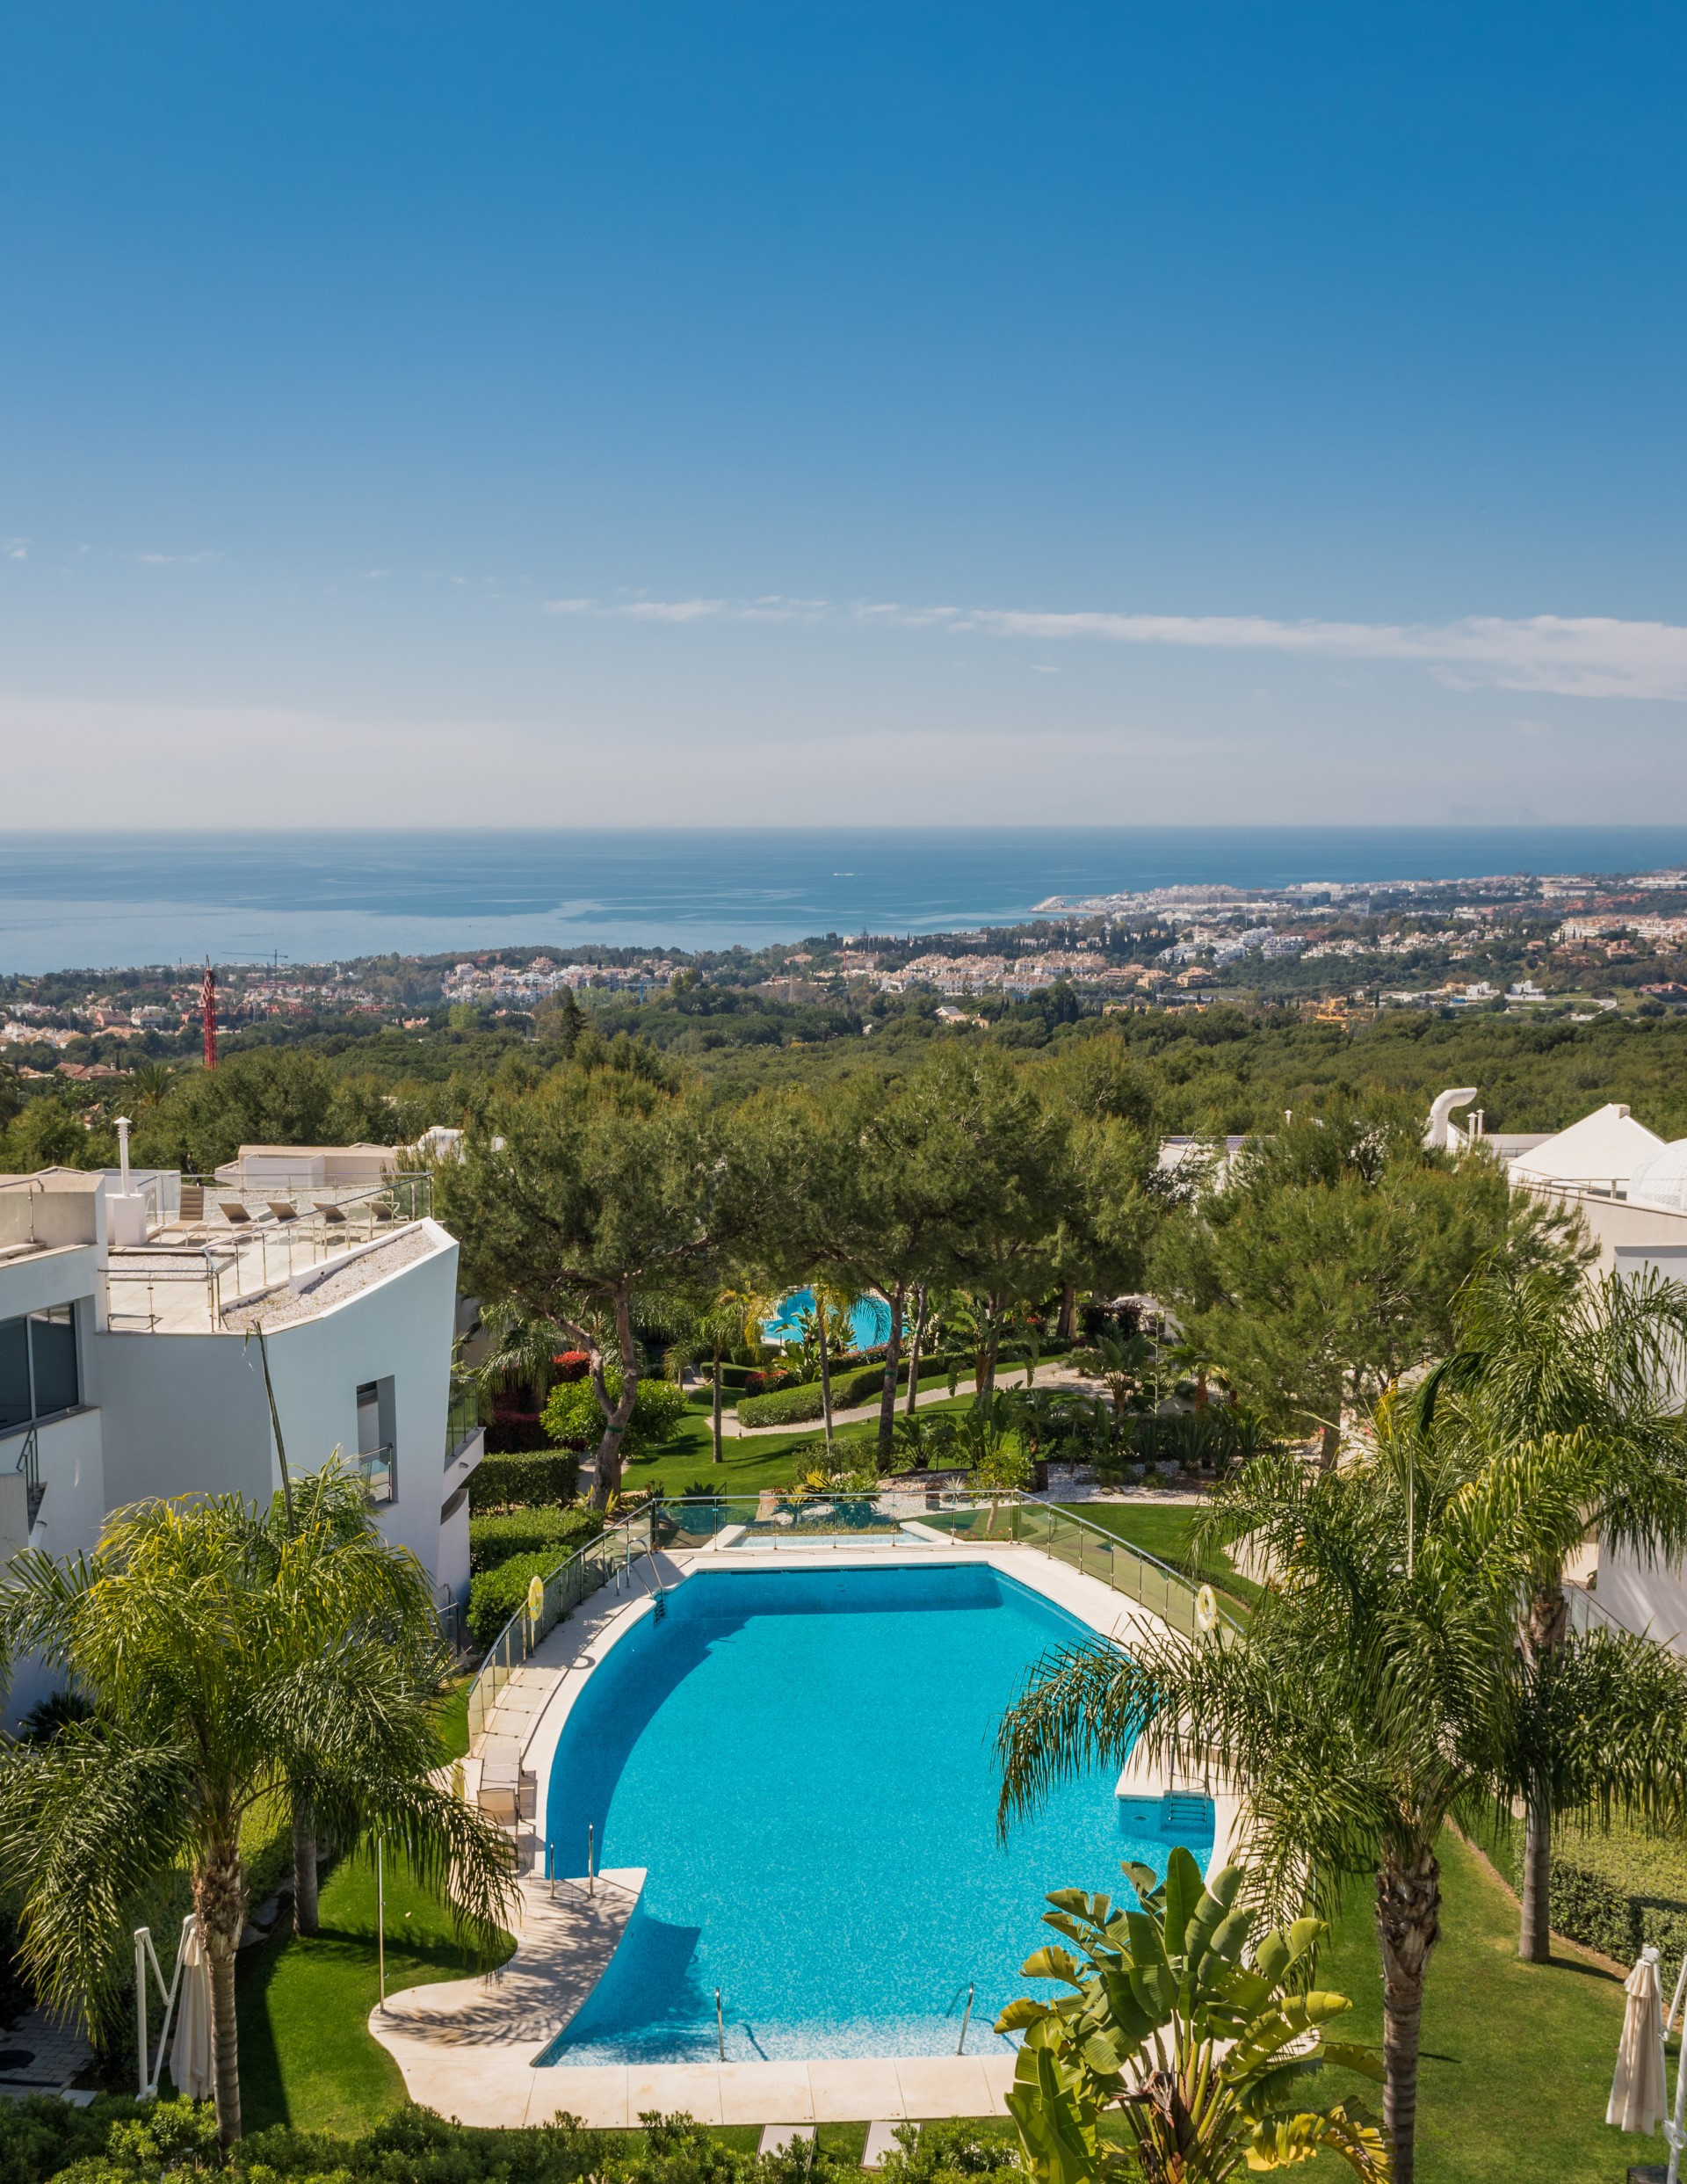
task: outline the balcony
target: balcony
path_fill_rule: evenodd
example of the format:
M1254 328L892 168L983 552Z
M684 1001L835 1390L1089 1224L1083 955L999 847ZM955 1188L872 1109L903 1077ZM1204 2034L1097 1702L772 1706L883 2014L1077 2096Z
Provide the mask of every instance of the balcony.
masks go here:
M388 1506L396 1501L396 1469L395 1450L390 1443L373 1449L359 1452L355 1462L373 1506Z
M112 1248L106 1256L107 1322L112 1332L206 1332L222 1328L224 1308L428 1216L431 1202L431 1176L394 1176L377 1186L322 1186L291 1196L222 1184L215 1179L183 1178L179 1214L166 1224L150 1230L145 1245Z

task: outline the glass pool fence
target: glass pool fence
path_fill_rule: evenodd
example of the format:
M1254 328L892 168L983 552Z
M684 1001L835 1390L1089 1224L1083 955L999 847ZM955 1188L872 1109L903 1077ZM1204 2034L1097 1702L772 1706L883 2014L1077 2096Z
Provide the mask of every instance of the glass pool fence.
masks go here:
M495 1640L469 1692L467 1717L471 1744L480 1738L510 1677L557 1623L605 1584L631 1585L635 1565L659 1551L692 1551L710 1548L773 1554L797 1546L844 1550L909 1545L1015 1548L1040 1552L1102 1582L1188 1638L1238 1625L1230 1606L1201 1583L1068 1509L1014 1493L984 1495L928 1486L901 1490L893 1485L871 1493L807 1495L779 1492L655 1500L604 1531L559 1564Z

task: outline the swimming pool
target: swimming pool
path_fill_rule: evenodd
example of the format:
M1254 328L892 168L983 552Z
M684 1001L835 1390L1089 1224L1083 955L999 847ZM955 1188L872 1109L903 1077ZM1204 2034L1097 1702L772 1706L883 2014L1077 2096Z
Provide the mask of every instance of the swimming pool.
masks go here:
M1017 1967L1045 1940L1042 1896L1058 1885L1119 1891L1122 1858L1162 1867L1174 1840L1209 1859L1213 1826L1162 1833L1158 1803L1116 1799L1111 1769L1068 1784L1003 1847L996 1837L995 1728L1028 1668L1051 1648L1094 1637L1089 1628L991 1566L698 1571L614 1646L577 1697L564 1726L548 1788L546 1830L561 1872L582 1872L590 1824L601 1865L647 1868L645 1892L604 1978L542 2060L565 2064L709 2061L717 2056L715 1990L720 1988L728 2060L955 2053L970 1982L976 1989L967 2052L999 2048L992 2020L1024 1985Z
M863 1295L851 1307L851 1318L856 1348L865 1351L887 1340L890 1323L889 1308L880 1299ZM762 1325L770 1341L796 1340L800 1335L800 1321L802 1315L814 1310L815 1297L812 1288L802 1288L787 1295L782 1301L776 1315Z

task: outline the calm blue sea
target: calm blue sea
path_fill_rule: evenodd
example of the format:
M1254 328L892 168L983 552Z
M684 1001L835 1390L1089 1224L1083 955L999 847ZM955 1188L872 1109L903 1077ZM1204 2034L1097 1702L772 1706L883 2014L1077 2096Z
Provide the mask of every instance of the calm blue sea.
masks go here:
M1300 880L1380 881L1516 872L1618 872L1687 863L1687 828L1227 828L1166 826L1140 828L297 833L0 836L0 971L198 961L326 962L377 952L434 953L510 945L757 946L829 932L909 934L1022 918L1046 896L1208 882L1267 888Z

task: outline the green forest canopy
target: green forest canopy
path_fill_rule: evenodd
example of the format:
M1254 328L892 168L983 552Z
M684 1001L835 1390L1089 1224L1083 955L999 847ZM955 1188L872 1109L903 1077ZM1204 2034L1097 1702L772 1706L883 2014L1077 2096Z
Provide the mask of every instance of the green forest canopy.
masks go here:
M507 1027L311 1037L289 1044L270 1035L229 1056L214 1078L186 1063L145 1103L129 1097L124 1085L0 1085L0 1164L11 1172L53 1159L92 1165L115 1158L108 1117L134 1114L138 1161L205 1172L245 1142L409 1142L430 1124L473 1121L499 1084L533 1082L566 1055L649 1073L691 1072L728 1098L764 1084L825 1081L861 1070L896 1074L925 1057L935 1041L981 1041L1009 1048L1032 1068L1082 1041L1118 1041L1138 1074L1156 1128L1164 1133L1221 1134L1273 1128L1285 1112L1318 1112L1333 1103L1393 1095L1425 1112L1434 1094L1451 1085L1475 1085L1489 1130L1554 1130L1615 1099L1665 1138L1687 1136L1687 1018L1607 1015L1583 1025L1478 1012L1446 1017L1398 1010L1352 1027L1309 1022L1289 1012L1228 1008L1073 1015L1026 1005L987 1031L939 1025L929 1003L878 1012L871 1033L771 1007L716 1021L754 1036L699 1049L676 1034L677 1010L665 999L589 1012L589 1027L563 1038Z

